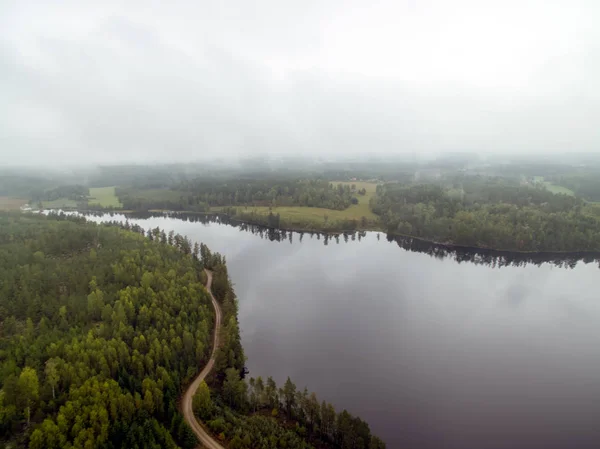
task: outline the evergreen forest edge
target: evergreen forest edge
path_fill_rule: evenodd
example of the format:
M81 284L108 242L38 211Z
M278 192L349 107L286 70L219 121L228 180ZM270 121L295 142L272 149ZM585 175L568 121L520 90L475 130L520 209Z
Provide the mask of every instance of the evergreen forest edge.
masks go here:
M130 223L93 224L80 217L61 215L0 214L0 321L0 431L5 444L33 448L193 448L198 443L176 406L183 389L209 358L214 315L205 286L205 267L213 272L212 292L222 307L224 319L215 366L207 383L202 384L194 399L194 410L216 437L230 448L328 448L379 449L386 445L370 432L368 424L344 410L337 414L333 406L296 387L290 379L279 389L272 378L247 379L237 317L237 301L228 274L224 257L180 235L156 229L146 231Z

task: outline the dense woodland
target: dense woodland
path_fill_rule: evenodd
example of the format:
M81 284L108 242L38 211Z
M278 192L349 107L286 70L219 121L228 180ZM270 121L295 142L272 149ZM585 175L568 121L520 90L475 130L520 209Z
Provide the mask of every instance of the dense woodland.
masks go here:
M323 401L319 401L315 393L309 393L305 387L302 391L288 378L282 387L278 388L274 380L270 376L266 381L261 378L250 378L247 383L240 380L237 369L229 368L220 389L211 390L206 383L202 383L194 398L194 410L197 416L207 424L209 429L220 439L229 442L230 449L274 449L283 448L296 449L325 448L348 449L382 449L386 447L384 442L370 432L369 424L345 410L338 413L332 404Z
M125 209L138 210L159 209L196 211L201 212L208 211L209 207L230 206L290 206L321 207L340 211L357 202L356 192L352 192L349 186L340 184L335 186L326 180L312 179L308 180L292 178L290 179L257 179L197 180L181 183L168 189L158 189L118 188L117 194Z
M590 206L580 199L572 196L551 193L544 188L518 184L495 178L472 177L463 179L451 188L434 184L419 184L407 185L391 183L378 187L376 196L371 199L371 208L380 218L390 234L408 235L444 243L509 250L530 251L600 251L600 222L594 214L588 212Z
M186 249L190 245L180 236L164 236L163 243L149 241L138 227L132 231L77 222L75 218L1 215L0 220L0 385L0 430L2 437L22 447L39 448L195 447L197 441L178 413L176 404L181 388L207 359L214 316L197 261Z
M34 203L42 201L52 201L64 198L80 202L82 202L87 205L87 199L89 191L87 187L80 185L65 185L45 190L37 190L32 193L31 198Z
M265 206L291 206L320 207L337 210L342 210L351 205L354 195L349 186L340 184L334 186L329 181L315 179L309 180L295 179L269 180L252 179L248 180L231 180L224 182L215 182L198 180L180 185L181 190L192 192L195 196L199 196L202 200L212 206L246 205Z
M176 408L183 387L209 359L214 314L205 287L204 266L213 271L212 290L222 309L224 318L221 339L209 387L203 383L195 399L195 407L214 433L232 448L311 448L314 440L335 448L382 448L384 443L371 435L367 424L344 411L338 416L327 403L324 417L313 409L315 397L297 393L290 381L279 391L270 378L263 390L261 379L247 381L237 316L237 301L228 276L224 258L203 245L193 244L184 237L156 229L145 231L137 226L93 225L78 217L1 214L0 223L0 441L17 447L44 448L195 448L198 442Z
M125 210L141 211L154 210L186 211L201 212L208 212L210 208L208 204L204 202L198 197L193 195L188 192L184 192L168 188L156 189L142 189L134 187L116 187L116 193Z
M365 229L369 227L376 228L378 223L372 220L360 219L344 219L330 220L325 218L317 220L311 217L305 218L302 216L282 218L276 209L270 210L268 214L256 212L250 208L240 207L227 207L220 210L219 214L224 214L229 218L241 222L248 223L275 229L282 229L302 231L305 230L316 230L327 233L351 232L360 228Z

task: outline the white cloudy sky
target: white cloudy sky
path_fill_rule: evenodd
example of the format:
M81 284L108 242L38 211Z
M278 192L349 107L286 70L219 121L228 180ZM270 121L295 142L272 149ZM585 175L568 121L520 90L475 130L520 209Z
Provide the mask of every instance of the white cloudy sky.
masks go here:
M264 153L312 154L466 151L541 152L596 151L600 143L600 2L573 0L395 0L385 1L344 0L114 1L0 1L0 163L22 163L192 160L204 157Z

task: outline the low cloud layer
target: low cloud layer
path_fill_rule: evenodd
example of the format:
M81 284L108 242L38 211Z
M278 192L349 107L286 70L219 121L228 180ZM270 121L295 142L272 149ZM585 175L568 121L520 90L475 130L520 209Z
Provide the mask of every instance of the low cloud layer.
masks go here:
M600 17L600 7L593 1L523 1L485 2L473 0L385 1L378 2L346 1L170 2L71 2L0 2L0 151L5 164L177 161L261 153L282 154L406 153L456 151L542 153L598 150L600 133L596 118L600 112L600 32L593 28Z

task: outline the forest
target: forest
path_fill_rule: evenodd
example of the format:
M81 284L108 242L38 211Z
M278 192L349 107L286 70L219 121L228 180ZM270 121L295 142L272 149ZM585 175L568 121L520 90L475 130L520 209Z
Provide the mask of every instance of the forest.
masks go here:
M206 419L211 430L232 448L312 447L312 441L321 441L333 448L356 449L385 447L381 441L370 434L367 424L344 411L337 416L326 403L325 418L308 409L306 394L298 394L288 383L279 391L270 378L267 386L278 391L266 402L260 379L248 379L237 319L237 302L223 256L180 235L128 224L96 225L75 216L0 213L0 442L13 447L48 448L195 448L198 441L179 413L177 403L183 389L209 358L214 315L206 288L205 266L214 272L212 288L225 317L213 375L198 391L195 405L202 419Z
M0 215L0 385L0 433L2 438L18 447L49 448L195 447L197 441L177 410L177 400L182 388L205 360L209 349L213 315L197 259L183 251L190 246L181 236L164 236L164 244L148 240L141 229L125 230L114 227L87 224L76 218L34 216Z
M471 155L457 154L427 162L392 161L332 162L299 160L276 161L258 157L239 165L224 165L219 162L183 165L101 167L70 174L67 181L48 187L58 175L32 181L33 172L22 174L23 179L15 178L17 172L7 172L12 182L0 187L13 198L30 198L34 207L41 203L45 207L68 208L82 210L112 210L105 206L84 204L85 188L91 185L116 186L115 191L126 212L155 210L227 215L230 219L274 228L305 231L310 230L334 233L367 230L387 231L390 235L414 237L443 244L523 252L566 252L599 251L600 189L600 161L578 157L572 162L560 159L550 161L521 158L508 163L492 160L486 163ZM354 182L371 187L370 192L352 187ZM86 187L75 180L88 179Z
M353 416L346 410L336 413L334 406L324 401L319 402L315 393L309 393L305 387L302 391L288 378L282 387L278 388L275 381L270 377L264 381L261 377L247 379L237 319L237 302L224 259L218 254L212 254L204 244L200 246L200 255L206 266L213 271L213 292L222 309L225 323L221 334L224 341L218 350L213 375L208 383L202 382L193 400L194 413L205 423L217 439L228 443L229 449L310 449L315 447L337 449L385 449L385 443L370 432L369 425L358 417Z
M279 448L300 449L322 448L351 449L384 449L387 445L380 439L371 433L369 426L366 422L344 410L338 413L332 404L323 401L319 401L315 393L309 393L307 389L298 389L288 376L283 386L279 388L273 378L250 378L247 383L240 380L236 369L228 368L220 388L210 389L206 383L202 383L194 398L194 412L220 440L228 442L228 447L232 449L275 449Z
M118 189L117 194L125 209L136 210L161 209L206 212L210 207L229 206L268 206L272 207L287 206L320 207L335 210L343 210L357 202L356 193L351 191L350 186L339 184L334 186L327 180L286 178L278 179L262 179L258 178L244 179L235 178L222 180L216 180L202 178L177 184L168 189L157 189L151 190L132 187Z
M81 202L87 207L87 200L89 189L81 185L63 185L51 189L34 191L31 196L32 203L37 203L41 201L52 201L63 198L69 199L74 201Z
M134 187L116 187L116 194L122 204L124 209L135 211L160 210L203 212L208 212L210 209L209 205L188 192L184 192L168 188L162 189L142 189Z
M395 235L406 235L446 244L507 250L526 251L600 251L600 221L589 204L577 197L552 193L544 188L521 184L504 179L481 177L464 177L452 187L433 184L414 184L408 185L389 183L378 187L376 196L371 199L371 209L380 217L388 233Z

